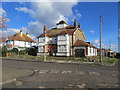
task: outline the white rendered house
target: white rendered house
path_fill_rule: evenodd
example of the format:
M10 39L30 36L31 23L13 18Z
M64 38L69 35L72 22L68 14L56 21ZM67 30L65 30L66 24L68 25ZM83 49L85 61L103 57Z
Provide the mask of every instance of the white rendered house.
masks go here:
M6 41L6 46L8 50L12 50L14 48L18 48L18 50L25 50L25 48L29 48L33 46L36 46L36 42L30 38L28 33L24 34L21 29L20 32L12 36L8 36L7 40Z
M52 28L51 30L47 30L46 27L47 26L44 26L43 31L43 33L39 36L38 37L38 55L44 55L45 52L47 55L66 56L75 56L74 53L75 55L74 50L74 46L75 42L79 39L80 40L85 40L85 36L83 31L81 30L80 25L79 23L77 27L76 24L76 20L74 20L74 24L72 25L70 25L66 24L63 20L61 21L60 22L55 25L57 25L56 28Z

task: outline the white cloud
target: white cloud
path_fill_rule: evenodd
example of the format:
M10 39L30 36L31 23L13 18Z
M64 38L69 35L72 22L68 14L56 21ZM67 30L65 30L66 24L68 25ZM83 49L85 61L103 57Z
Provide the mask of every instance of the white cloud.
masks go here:
M0 16L1 16L6 14L6 11L2 8L0 8Z
M29 9L25 7L15 8L17 10L22 11L26 13L29 13L31 16L33 18L39 22L40 23L44 25L47 25L48 28L52 27L59 21L63 19L64 20L67 22L68 22L68 18L69 16L73 16L73 12L72 10L73 6L77 4L76 0L75 2L33 2L31 3L32 9ZM77 15L78 16L79 16L78 12Z
M94 44L98 44L99 42L99 40L94 40L93 42Z
M72 17L69 17L73 19L72 20L73 22L75 18L77 20L81 17L83 16L78 12L78 11L76 8L75 12Z
M15 8L15 10L20 11L22 11L26 13L31 13L33 11L25 7L21 7L19 8Z
M46 25L47 26L47 30L48 30L56 25L57 22L58 24L58 21L62 20L66 20L64 21L68 22L69 18L67 17L71 17L71 19L74 17L72 9L76 4L77 6L77 2L75 1L73 2L32 2L31 5L31 9L29 9L25 7L14 8L17 9L15 10L21 11L25 13L29 13L32 18L36 20L37 21L31 22L29 22L27 27L25 27L24 26L23 31L30 33L30 34L33 38L38 36L42 33L43 29L43 25ZM79 14L77 10L76 9L75 18L76 18L80 17L80 12Z
M0 31L0 35L3 37L7 37L9 35L13 35L19 32L20 30L21 29L9 28L9 29L2 31L4 32Z
M95 31L94 30L90 30L91 33L95 33Z
M37 21L33 22L29 22L27 27L24 27L22 28L24 33L28 32L30 34L31 38L35 38L41 34L42 32L42 24L41 24Z

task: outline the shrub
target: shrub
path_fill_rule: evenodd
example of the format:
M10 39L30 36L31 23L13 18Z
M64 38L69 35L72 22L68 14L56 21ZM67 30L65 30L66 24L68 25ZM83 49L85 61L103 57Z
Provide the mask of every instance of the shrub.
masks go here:
M13 49L9 51L12 53L18 54L18 49L17 48L13 48Z
M5 57L7 52L7 50L6 46L3 46L2 49L2 57Z
M19 53L20 55L24 55L25 54L25 50L20 50Z

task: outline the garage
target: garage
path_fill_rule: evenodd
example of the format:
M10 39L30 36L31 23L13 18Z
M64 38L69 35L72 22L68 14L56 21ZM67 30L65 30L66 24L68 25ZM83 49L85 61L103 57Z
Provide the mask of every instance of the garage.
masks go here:
M85 55L85 50L83 49L75 49L75 57L84 57Z

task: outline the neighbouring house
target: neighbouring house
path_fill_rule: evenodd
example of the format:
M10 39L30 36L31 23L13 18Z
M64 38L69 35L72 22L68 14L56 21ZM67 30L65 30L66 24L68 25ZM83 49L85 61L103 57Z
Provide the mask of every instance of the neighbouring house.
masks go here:
M30 38L28 33L24 34L21 29L20 32L15 34L16 35L10 36L9 35L7 39L6 40L6 47L9 51L10 50L14 48L18 48L18 50L25 50L25 48L29 48L33 46L36 46L36 42Z
M1 49L4 45L5 47L5 42L6 38L5 37L1 37L0 40L0 47Z
M51 30L47 30L45 25L43 28L43 33L39 36L38 37L38 55L44 55L45 52L47 55L56 56L75 56L75 51L74 44L79 40L77 39L85 41L83 40L85 40L85 36L84 33L80 27L80 24L77 25L76 19L75 21L74 19L74 23L73 25L69 25L64 21L63 20L61 21L60 22L55 25L57 25L56 28L52 28Z
M97 48L91 44L89 43L91 42L86 42L82 40L79 40L79 39L75 42L74 47L74 55L77 57L92 56L97 56Z

